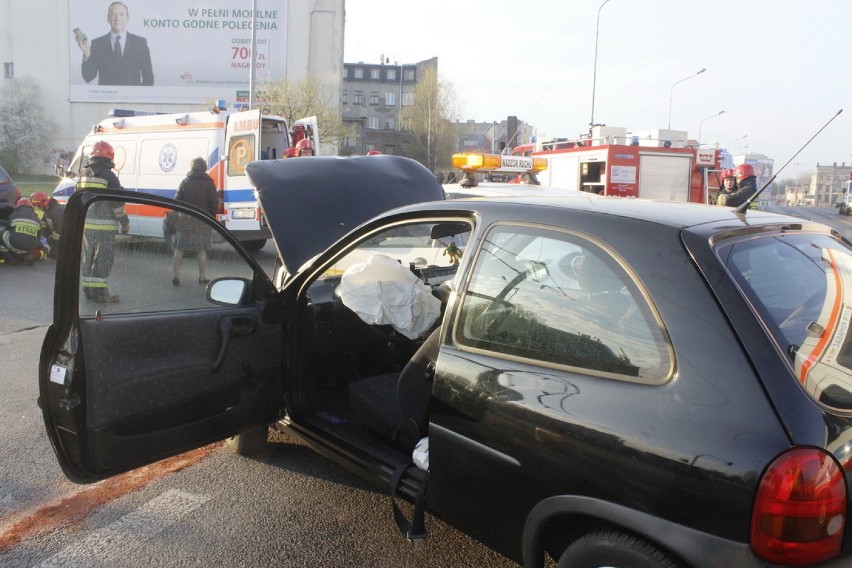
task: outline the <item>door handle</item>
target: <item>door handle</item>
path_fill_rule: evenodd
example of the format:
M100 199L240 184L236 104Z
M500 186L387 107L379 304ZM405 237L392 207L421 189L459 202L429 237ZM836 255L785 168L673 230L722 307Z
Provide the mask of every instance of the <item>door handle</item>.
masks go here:
M219 352L216 359L211 367L211 372L217 372L221 367L224 361L228 345L233 337L243 337L251 334L257 329L257 323L255 319L247 316L223 317L219 323L219 332L221 336L221 340Z

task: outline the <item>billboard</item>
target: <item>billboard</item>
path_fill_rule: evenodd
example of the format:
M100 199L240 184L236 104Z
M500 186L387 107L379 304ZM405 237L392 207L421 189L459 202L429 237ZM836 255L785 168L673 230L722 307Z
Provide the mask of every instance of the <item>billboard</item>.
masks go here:
M238 94L247 99L252 59L252 28L255 21L256 61L255 81L260 83L286 76L286 57L288 0L256 0L256 12L252 14L252 3L246 1L242 7L229 0L182 1L164 0L129 0L121 2L70 0L70 23L68 33L70 49L70 100L76 102L200 103L221 98L236 101ZM121 36L116 47L116 35Z

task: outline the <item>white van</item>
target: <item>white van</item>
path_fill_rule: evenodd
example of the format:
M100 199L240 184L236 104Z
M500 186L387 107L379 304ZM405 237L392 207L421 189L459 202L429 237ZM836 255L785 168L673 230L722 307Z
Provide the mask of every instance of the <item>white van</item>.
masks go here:
M258 250L264 246L270 234L259 208L254 190L245 173L246 164L256 160L281 158L288 147L294 146L299 139L307 136L318 149L318 131L315 117L298 120L290 129L284 117L262 114L260 110L228 112L221 102L212 111L165 114L119 109L113 109L106 119L95 125L82 142L68 168L57 167L57 174L61 179L52 195L63 203L75 189L76 178L87 163L91 146L100 139L111 144L115 153L115 169L123 188L173 198L194 157L204 157L208 165L208 173L216 184L219 200L217 219L239 239L248 250ZM130 235L163 237L163 209L139 207L127 211L130 221Z

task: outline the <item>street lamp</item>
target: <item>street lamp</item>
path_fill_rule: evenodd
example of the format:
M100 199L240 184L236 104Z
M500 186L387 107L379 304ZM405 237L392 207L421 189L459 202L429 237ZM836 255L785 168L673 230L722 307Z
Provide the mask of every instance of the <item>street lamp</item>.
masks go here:
M735 142L745 139L748 135L747 134L729 141L727 143L725 147L727 148L731 148L731 147L734 141Z
M589 136L591 139L594 123L594 111L595 101L596 79L597 54L598 52L598 38L600 15L603 6L610 0L604 0L599 7L597 17L595 44L594 61L593 72L593 85L592 96L591 115L589 129Z
M672 86L670 90L669 115L667 129L671 130L671 114L673 91L674 87L678 84L691 78L701 74L707 70L703 68L697 72L683 79L676 81Z
M721 110L715 114L705 118L700 121L698 132L698 147L700 150L701 142L701 132L703 125L705 121L719 116L725 113L725 110Z

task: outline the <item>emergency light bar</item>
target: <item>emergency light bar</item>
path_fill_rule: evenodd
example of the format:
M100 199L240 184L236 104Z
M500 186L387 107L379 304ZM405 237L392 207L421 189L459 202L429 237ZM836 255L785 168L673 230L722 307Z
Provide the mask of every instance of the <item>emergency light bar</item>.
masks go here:
M494 172L537 173L547 168L546 158L488 154L473 154L463 153L452 155L452 166L465 172Z

